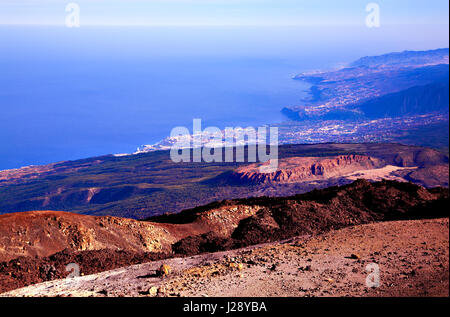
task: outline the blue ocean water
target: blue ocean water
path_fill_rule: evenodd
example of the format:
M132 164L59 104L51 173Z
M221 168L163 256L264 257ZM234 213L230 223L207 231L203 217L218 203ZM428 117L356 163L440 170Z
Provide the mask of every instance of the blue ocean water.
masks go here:
M246 27L192 27L188 28L154 27L141 28L85 27L71 29L62 27L0 26L0 170L4 169L94 156L112 153L130 153L143 144L151 144L167 136L175 125L191 127L193 118L202 118L204 126L257 126L284 120L279 111L285 106L298 104L305 94L306 84L290 79L294 75L302 71L330 68L366 55L380 54L394 50L435 48L439 43L416 42L404 35L415 30L375 31L364 28L344 30Z

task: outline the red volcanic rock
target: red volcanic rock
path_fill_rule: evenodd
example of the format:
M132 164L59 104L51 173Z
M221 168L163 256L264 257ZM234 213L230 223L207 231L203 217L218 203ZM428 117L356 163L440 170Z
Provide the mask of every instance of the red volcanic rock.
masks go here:
M216 208L212 207L207 210L192 214L189 222L176 224L168 223L159 223L107 216L90 216L67 212L49 211L43 211L23 212L0 215L0 262L14 259L20 256L43 257L68 249L72 251L121 250L138 253L149 252L171 252L171 245L180 239L193 234L202 234L212 230L218 235L229 237L242 219L252 216L260 210L260 206L232 205L227 205Z
M135 252L164 252L170 249L170 245L176 240L163 227L147 222L141 222L129 219L110 217L95 217L66 212L44 211L35 211L0 215L0 261L7 261L22 256L48 256L66 249L74 251L89 251L106 249L117 250L125 250Z
M429 187L436 187L440 186L449 187L449 164L442 164L440 165L426 167L416 170L411 173L407 175L408 179L414 183Z
M449 196L448 189L439 188L427 189L413 184L390 181L371 183L365 180L359 180L349 185L318 190L305 194L287 197L264 197L222 201L184 211L178 214L168 214L143 221L112 217L96 217L63 212L43 211L7 214L0 217L0 292L39 282L66 277L66 264L77 263L84 275L119 267L177 255L188 255L237 248L267 242L279 241L297 236L313 235L349 226L379 221L446 217Z
M229 239L223 236L217 236L213 229L209 233L185 238L174 244L172 249L176 254L192 255L204 252L211 252L282 240L297 236L312 235L348 226L379 221L430 218L439 218L448 216L447 208L449 196L448 189L439 188L428 189L409 183L403 183L392 181L386 181L371 183L366 180L359 180L349 185L318 190L303 194L287 197L262 197L222 202L222 206L234 205L238 203L242 206L259 206L259 211L254 215L242 220ZM179 215L172 215L173 219Z
M261 164L255 164L237 169L232 176L244 182L261 183L290 183L319 180L342 176L353 172L378 168L385 166L386 164L383 160L367 156L359 155L342 155L334 157L296 157L279 160L278 171L271 173L262 173L258 170Z
M435 150L431 149L423 148L425 149L420 149L416 151L402 151L396 154L393 159L393 163L398 166L406 167L411 166L427 167L432 166L446 164L448 165L448 159L441 153Z

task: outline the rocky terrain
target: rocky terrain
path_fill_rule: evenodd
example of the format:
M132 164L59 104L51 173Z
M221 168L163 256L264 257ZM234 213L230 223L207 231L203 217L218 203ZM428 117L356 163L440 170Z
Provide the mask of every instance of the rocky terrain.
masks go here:
M125 267L87 276L73 277L43 283L4 293L0 296L87 296L91 297L122 296L144 297L183 296L269 297L274 296L290 297L315 296L400 297L449 296L449 225L448 218L432 220L400 221L354 226L320 235L297 237L289 240L230 251L213 253L183 258L176 258ZM154 273L162 266L170 269L165 276L158 276ZM379 279L368 276L379 271ZM368 279L373 284L365 284Z
M347 175L354 172L365 170L370 170L383 167L386 165L383 161L378 159L360 155L342 155L335 157L297 157L278 160L278 168L276 172L270 173L260 173L260 166L263 164L254 164L237 169L233 176L237 179L243 182L258 183L292 183L308 181L321 180Z
M134 252L166 252L178 237L172 235L163 227L146 222L140 222L130 219L111 217L94 217L65 212L45 211L36 211L32 212L13 213L0 216L0 261L8 261L22 256L27 257L46 257L66 249L77 251L90 251L106 249L117 250L126 250Z
M252 216L258 212L262 207L255 205L227 202L222 204L203 207L201 212L187 210L173 221L165 223L146 221L138 221L130 219L106 216L87 216L67 212L47 211L39 211L15 213L0 215L0 261L7 261L21 257L46 257L67 249L69 252L107 250L117 251L124 250L134 253L143 253L148 252L165 254L171 252L174 243L188 236L204 234L214 230L217 236L229 237L242 219ZM184 220L185 214L189 214L189 220ZM159 218L149 219L157 222Z
M222 201L174 214L168 214L150 218L146 221L109 217L97 217L50 211L17 213L0 216L0 253L2 260L0 264L0 291L6 291L32 284L65 277L70 273L66 266L76 262L82 274L92 274L128 265L181 256L190 256L205 253L231 250L266 243L279 241L299 236L315 236L327 232L351 226L383 221L448 217L449 191L443 188L427 189L413 184L388 181L373 183L363 180L359 180L350 185L329 188L295 196L275 198L265 197Z
M199 259L198 264L188 267L168 281L163 281L158 287L158 292L165 296L256 296L279 296L283 297L316 296L387 296L392 297L413 296L449 296L449 270L448 261L449 255L448 240L449 228L448 218L437 220L392 222L355 226L313 237L301 237L279 243L268 244L254 249L247 249L226 253L216 261L206 256ZM366 287L366 280L374 263L378 266L380 275L380 287Z
M404 156L400 155L390 160L386 160L360 155L342 155L334 157L296 157L278 160L278 171L271 173L261 173L259 169L263 164L259 163L246 166L236 169L230 176L231 180L246 184L258 184L276 186L282 184L300 184L305 187L309 185L313 186L324 182L330 185L343 184L360 179L366 179L371 181L392 180L403 182L413 182L427 187L448 186L449 173L447 164L433 163L434 152L417 152L414 156Z

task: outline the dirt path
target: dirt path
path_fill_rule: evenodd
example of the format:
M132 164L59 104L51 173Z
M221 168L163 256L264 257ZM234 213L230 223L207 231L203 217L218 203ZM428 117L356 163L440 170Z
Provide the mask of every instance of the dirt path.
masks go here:
M449 296L449 219L437 220L403 221L372 224L347 228L311 238L298 238L282 243L275 243L239 250L147 263L92 275L48 282L5 293L3 296L248 296L427 296ZM380 286L369 289L366 284L367 273L366 266L376 262L379 268ZM152 275L163 263L169 265L172 270L171 274L163 279Z

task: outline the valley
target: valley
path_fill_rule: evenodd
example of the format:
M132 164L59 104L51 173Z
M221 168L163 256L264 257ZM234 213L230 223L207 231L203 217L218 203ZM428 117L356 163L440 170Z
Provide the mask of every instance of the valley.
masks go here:
M367 167L350 167L350 170L337 166L329 177L322 176L309 179L300 178L290 182L250 183L235 176L237 170L246 168L252 163L221 163L191 162L175 163L171 161L169 151L155 151L141 154L122 156L105 156L75 161L62 162L44 166L38 166L0 172L0 214L12 212L43 210L59 210L91 215L124 217L142 219L170 212L174 213L218 200L250 197L255 196L285 196L308 192L314 189L351 183L353 179L349 179L344 175L369 168ZM395 174L396 180L411 181L426 187L448 186L448 155L435 150L421 147L396 144L385 144L365 143L356 144L283 145L279 147L279 159L290 161L300 169L307 168L308 164L303 167L304 162L325 158L333 160L339 156L355 155L370 157L374 163L371 169L389 165L402 168L386 175Z

